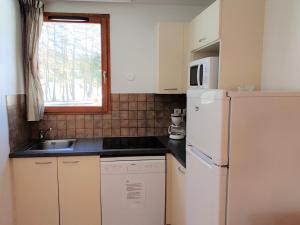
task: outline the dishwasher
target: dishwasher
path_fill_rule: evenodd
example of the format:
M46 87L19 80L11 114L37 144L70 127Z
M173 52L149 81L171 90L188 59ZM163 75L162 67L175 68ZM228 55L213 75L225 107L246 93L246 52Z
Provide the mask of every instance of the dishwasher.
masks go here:
M102 216L102 225L165 225L165 156L140 156L138 157L120 157L100 158L101 175L101 194Z

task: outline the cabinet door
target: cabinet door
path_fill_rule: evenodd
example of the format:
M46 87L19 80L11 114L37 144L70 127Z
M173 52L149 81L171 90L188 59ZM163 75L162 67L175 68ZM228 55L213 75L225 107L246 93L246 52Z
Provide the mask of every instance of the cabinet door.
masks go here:
M59 214L58 193L57 170L57 158L31 158L13 159L13 164L14 186L16 201L16 219L17 225L59 225Z
M220 1L218 0L212 4L192 21L191 24L192 46L192 51L194 51L205 47L218 41L219 37L220 23L219 24L220 16Z
M169 154L167 156L167 217L166 215L167 220L167 224L176 225L185 225L185 189L185 169L176 159L173 155Z
M58 158L58 170L60 214L60 225L101 225L100 198L100 167L99 156L76 156L74 157L62 157Z
M186 71L184 67L184 30L184 23L160 23L157 28L156 47L156 66L155 71L156 75L156 93L168 94L185 93L185 84L184 80L186 79Z
M172 168L174 175L173 174L172 185L173 190L172 193L173 204L172 213L172 225L185 225L185 169L173 156L173 168Z

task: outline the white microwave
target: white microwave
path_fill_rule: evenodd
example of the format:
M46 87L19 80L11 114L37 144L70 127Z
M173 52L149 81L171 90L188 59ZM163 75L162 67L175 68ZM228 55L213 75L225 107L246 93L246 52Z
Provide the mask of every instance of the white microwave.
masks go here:
M193 89L197 88L206 89L217 89L218 87L218 83L219 61L219 57L208 57L206 58L201 58L203 59L196 60L189 64L188 81L188 89Z

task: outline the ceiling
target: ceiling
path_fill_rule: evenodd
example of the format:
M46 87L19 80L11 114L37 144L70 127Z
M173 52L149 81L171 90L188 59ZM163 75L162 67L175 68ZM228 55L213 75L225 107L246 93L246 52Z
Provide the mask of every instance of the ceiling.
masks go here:
M109 3L127 3L148 4L158 4L177 5L198 5L207 6L216 0L43 0L46 2L52 2L56 1L61 2L90 2Z

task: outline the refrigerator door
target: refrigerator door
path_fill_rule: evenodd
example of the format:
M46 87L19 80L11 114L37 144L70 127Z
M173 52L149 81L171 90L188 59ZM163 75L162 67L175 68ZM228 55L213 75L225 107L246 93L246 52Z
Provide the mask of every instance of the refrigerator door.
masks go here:
M215 164L220 165L228 165L228 132L229 110L229 105L230 99L226 96L226 92L222 90L214 90L189 90L187 94L187 142L194 146L214 161Z
M225 225L226 217L225 215L226 203L227 175L228 169L225 167L219 167L213 164L211 160L196 150L188 146L187 151L187 188L187 217L186 225Z
M240 93L232 93L231 97L230 148L230 165L228 183L227 225L300 225L300 167L300 93L291 93L283 92L279 93L265 92L242 92Z

